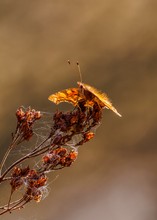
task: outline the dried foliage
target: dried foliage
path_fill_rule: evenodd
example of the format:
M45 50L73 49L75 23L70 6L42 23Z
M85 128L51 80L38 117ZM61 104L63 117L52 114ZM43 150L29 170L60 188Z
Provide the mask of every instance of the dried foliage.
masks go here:
M94 131L100 123L102 116L102 111L104 107L109 108L118 115L121 116L113 106L105 94L101 93L92 87L82 83L78 83L79 87L65 90L54 94L48 98L56 104L63 102L68 102L74 105L74 110L66 112L56 111L53 116L51 123L51 126L44 140L37 145L26 154L19 159L15 161L4 171L4 165L11 151L26 141L29 142L34 133L33 127L40 119L44 117L40 112L30 108L26 109L19 107L16 112L17 124L16 129L12 136L12 140L5 155L4 156L0 166L0 183L6 181L10 183L11 191L7 204L0 207L0 215L15 210L23 208L25 204L33 200L37 202L40 202L43 196L43 189L46 187L48 178L47 175L49 172L68 167L76 160L78 153L78 147L82 145L94 137ZM36 169L30 167L28 159L40 157L40 163ZM17 200L13 200L12 195L16 192L23 187L23 195ZM23 165L27 162L27 166Z

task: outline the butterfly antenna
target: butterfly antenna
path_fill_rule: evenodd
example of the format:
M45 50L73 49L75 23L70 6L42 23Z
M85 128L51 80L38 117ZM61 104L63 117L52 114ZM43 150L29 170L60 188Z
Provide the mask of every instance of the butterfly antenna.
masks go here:
M80 79L81 84L82 82L82 75L79 63L77 60L77 65L79 73Z
M80 82L82 83L82 75L79 62L77 61L76 63L77 65L80 78ZM71 61L69 60L67 61L69 65L71 65Z
M67 60L67 62L69 65L70 66L70 70L72 70L71 65L71 61L69 60Z

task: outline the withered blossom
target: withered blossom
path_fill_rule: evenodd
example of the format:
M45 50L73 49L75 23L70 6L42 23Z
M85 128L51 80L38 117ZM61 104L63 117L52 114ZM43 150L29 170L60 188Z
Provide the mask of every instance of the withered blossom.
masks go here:
M28 141L33 135L33 126L36 120L38 120L41 118L41 114L40 111L37 111L33 109L29 108L28 109L24 111L25 110L21 107L17 109L16 113L17 121L17 125L16 132L14 136L15 138L15 135L19 135L20 137L20 141L26 140Z

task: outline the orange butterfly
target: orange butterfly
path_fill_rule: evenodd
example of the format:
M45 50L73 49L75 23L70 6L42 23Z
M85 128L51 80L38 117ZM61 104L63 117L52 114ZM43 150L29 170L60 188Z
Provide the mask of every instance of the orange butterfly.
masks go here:
M107 108L111 110L119 116L121 117L121 115L112 104L106 94L101 92L95 88L89 85L85 84L81 82L78 82L78 88L71 88L61 91L58 92L49 96L48 99L56 104L58 104L62 102L68 102L74 105L75 106L77 106L80 100L85 100L86 102L86 104L85 105L89 107L93 107L95 101L101 108Z

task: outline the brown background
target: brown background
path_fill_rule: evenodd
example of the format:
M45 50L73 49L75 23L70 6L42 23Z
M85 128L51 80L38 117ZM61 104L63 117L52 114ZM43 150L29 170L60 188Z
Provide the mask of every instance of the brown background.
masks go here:
M110 111L105 110L102 124L97 131L95 139L80 148L78 159L71 168L51 174L48 197L38 204L34 203L29 204L24 210L3 216L3 220L17 219L22 220L48 220L52 219L59 220L91 220L99 219L116 220L157 220L156 206L157 202L157 164L156 159L157 148L156 144L157 118L156 110L157 104L157 19L156 11L157 2L153 0L118 0L96 0L66 0L17 0L11 1L0 0L0 101L1 105L0 112L0 130L1 138L0 153L2 157L10 140L10 134L15 128L15 118L14 113L17 107L21 105L33 107L43 111L50 112L55 110L55 106L47 100L48 95L59 90L75 86L79 78L75 62L79 60L83 75L83 81L94 86L107 93L123 117L120 118ZM1 189L1 201L6 198L5 185ZM69 58L73 64L70 69L67 63ZM23 151L18 149L17 153L22 155ZM11 154L10 161L14 159L14 154Z

